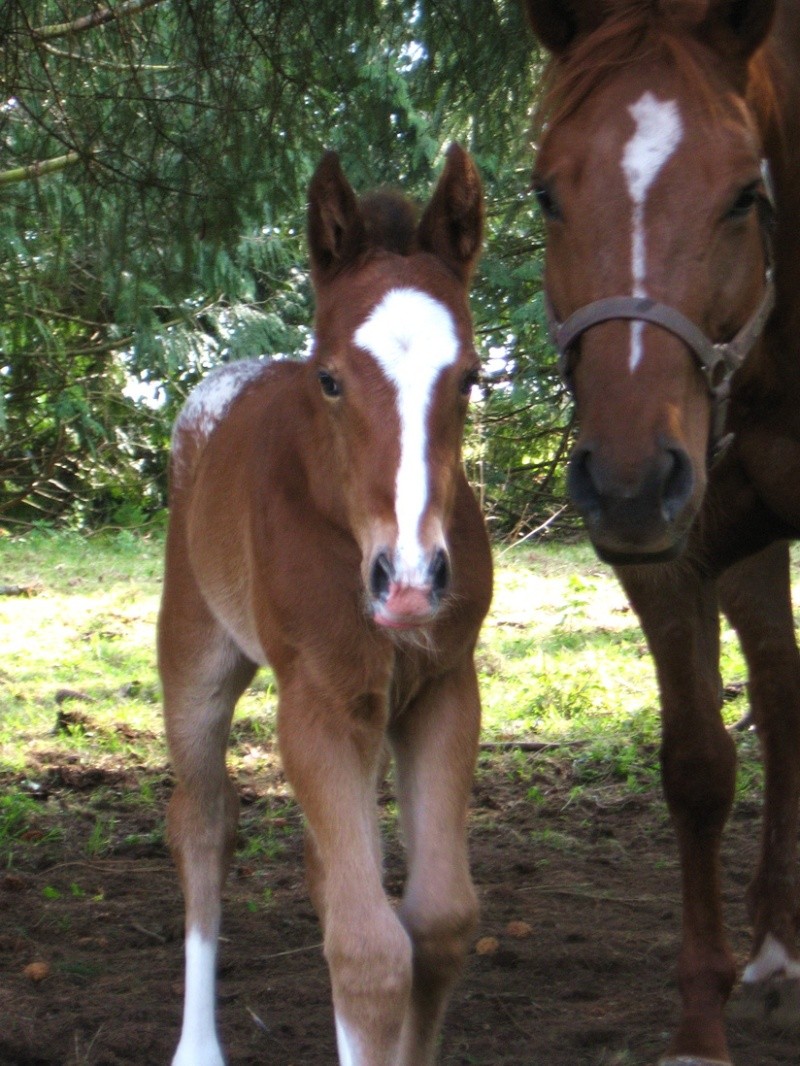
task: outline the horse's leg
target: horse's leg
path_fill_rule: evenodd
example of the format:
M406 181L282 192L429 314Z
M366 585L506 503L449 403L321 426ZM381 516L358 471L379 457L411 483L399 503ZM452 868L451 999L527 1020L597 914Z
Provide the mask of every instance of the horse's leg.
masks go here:
M391 738L396 761L398 797L408 851L409 875L400 913L413 944L413 984L410 1010L405 1023L398 1066L430 1066L435 1062L438 1036L449 995L460 972L477 919L477 901L469 870L466 833L466 814L478 747L480 708L476 678L471 657L455 670L432 681L392 727Z
M764 818L759 865L748 892L748 905L754 928L754 955L744 974L745 983L758 984L772 977L800 978L800 964L794 951L798 903L796 866L798 811L800 799L800 657L795 638L791 599L789 545L783 541L729 570L720 581L720 603L738 634L748 663L752 714L759 735L765 767Z
M238 810L237 794L226 773L225 753L234 705L254 674L255 666L241 655L211 617L190 577L179 583L168 574L159 625L159 656L168 746L177 783L167 813L168 839L179 871L185 902L185 984L182 1032L172 1066L221 1066L223 1060L215 1024L215 972L221 907L220 896L233 851Z
M306 679L296 667L281 687L278 717L278 736L284 768L308 822L307 841L309 889L324 929L324 949L331 976L339 1056L342 1066L396 1066L401 1029L408 1006L411 984L411 944L383 891L377 816L376 789L386 727L386 698L381 695L365 696L351 703L339 700Z
M734 796L736 759L734 745L723 724L720 712L719 653L719 619L713 583L698 577L687 565L646 568L620 568L619 576L640 619L656 664L662 703L662 736L661 759L663 787L678 840L682 879L683 917L678 973L682 1000L682 1013L668 1063L701 1062L729 1062L723 1015L725 1003L735 980L735 964L724 932L720 888L720 839Z

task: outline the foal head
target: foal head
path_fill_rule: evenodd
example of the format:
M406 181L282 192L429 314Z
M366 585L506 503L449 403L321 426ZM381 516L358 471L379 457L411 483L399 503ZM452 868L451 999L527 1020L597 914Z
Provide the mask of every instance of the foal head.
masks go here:
M569 468L569 489L600 555L612 562L659 560L679 552L705 492L708 448L716 435L715 406L726 392L729 375L755 340L771 308L768 239L765 232L770 200L761 165L763 151L757 121L744 95L760 65L756 53L771 25L775 0L527 0L529 16L538 38L553 54L542 112L544 124L533 184L547 227L546 295L564 375L576 399L581 432Z
M315 339L306 381L327 473L317 492L329 498L317 500L355 538L361 550L363 582L372 616L379 626L397 629L421 625L432 620L451 581L447 534L461 463L461 443L468 400L479 370L467 297L469 281L481 247L483 206L479 176L467 153L454 144L434 194L417 225L411 206L392 194L376 194L358 201L333 153L325 156L312 181L309 194L308 235L316 303Z

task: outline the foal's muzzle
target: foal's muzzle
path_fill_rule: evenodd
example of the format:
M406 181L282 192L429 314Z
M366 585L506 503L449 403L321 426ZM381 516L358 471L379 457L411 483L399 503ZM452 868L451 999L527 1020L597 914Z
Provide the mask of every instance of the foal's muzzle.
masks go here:
M438 546L420 565L412 569L404 570L398 566L389 550L381 550L375 556L369 572L369 592L374 621L382 627L400 629L417 627L432 621L450 584L451 578L449 556L444 548Z

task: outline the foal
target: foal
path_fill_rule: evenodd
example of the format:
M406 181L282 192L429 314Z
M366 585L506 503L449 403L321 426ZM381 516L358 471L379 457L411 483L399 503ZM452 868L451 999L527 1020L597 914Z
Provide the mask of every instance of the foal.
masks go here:
M172 1066L219 1066L223 1061L213 1013L221 891L234 848L238 801L224 764L233 707L261 664L271 663L278 684L278 741L284 767L307 821L307 871L311 896L324 930L324 949L331 976L339 1057L343 1066L425 1066L434 1062L441 1018L476 922L477 906L468 868L465 816L477 751L480 707L472 652L491 598L491 556L482 516L462 470L460 454L467 403L478 372L467 291L481 243L483 208L479 177L467 153L453 145L437 188L417 226L408 203L381 193L358 202L334 154L325 155L309 187L308 238L317 309L314 348L307 361L235 361L212 374L190 397L175 426L171 464L171 512L158 640L166 730L177 786L168 810L168 833L185 895L186 979L182 1034ZM398 798L408 853L408 878L401 904L394 910L383 890L376 793L386 741L395 760Z

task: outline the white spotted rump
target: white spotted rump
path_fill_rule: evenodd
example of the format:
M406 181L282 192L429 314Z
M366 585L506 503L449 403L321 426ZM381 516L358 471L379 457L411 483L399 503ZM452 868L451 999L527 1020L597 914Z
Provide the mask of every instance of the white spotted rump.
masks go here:
M636 125L634 133L625 146L622 159L622 166L633 207L632 240L632 283L634 296L646 296L646 267L645 206L649 190L666 163L675 151L683 135L683 127L677 104L673 101L660 101L649 91L628 109ZM641 361L643 323L636 321L631 324L631 351L629 365L632 373Z
M207 438L244 387L267 369L270 365L269 361L260 359L249 359L230 362L216 369L203 380L190 394L175 424L173 435L173 451L179 449L180 433L188 429L202 439Z
M453 317L445 306L422 291L403 288L389 291L354 335L354 342L372 355L396 389L398 414L401 432L400 457L396 480L395 510L398 527L398 539L395 551L397 578L402 581L415 575L423 564L423 552L419 540L419 526L428 498L426 463L427 441L427 418L434 387L443 369L455 363L459 348Z

